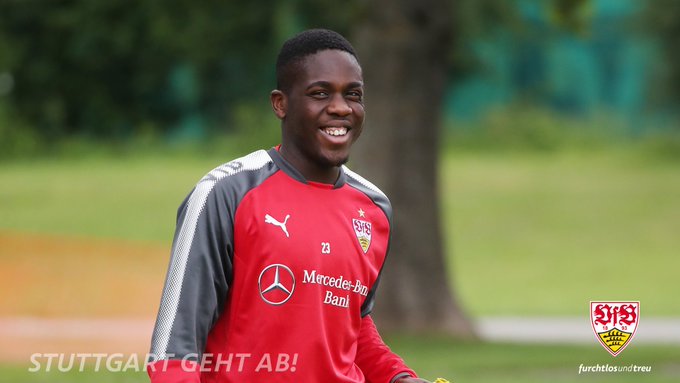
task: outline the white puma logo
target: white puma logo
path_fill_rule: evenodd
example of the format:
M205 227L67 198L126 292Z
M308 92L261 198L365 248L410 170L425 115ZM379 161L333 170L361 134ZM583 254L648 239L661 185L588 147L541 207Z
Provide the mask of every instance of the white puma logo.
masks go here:
M267 213L265 216L265 223L267 223L280 227L287 237L290 237L286 227L286 224L291 215L287 214L283 222L280 222Z

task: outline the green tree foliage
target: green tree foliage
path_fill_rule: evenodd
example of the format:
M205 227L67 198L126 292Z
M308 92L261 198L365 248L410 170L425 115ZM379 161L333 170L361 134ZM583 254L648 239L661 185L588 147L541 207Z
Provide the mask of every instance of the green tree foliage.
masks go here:
M261 96L260 90L273 82L272 65L276 41L274 17L277 9L275 1L201 1L179 0L170 2L157 0L140 1L126 0L107 2L80 0L23 1L5 0L0 3L0 73L10 74L14 88L3 98L18 115L48 138L77 134L101 137L127 137L136 126L145 125L161 131L172 129L187 115L198 110L211 122L222 121L225 116L225 106L235 99L246 100Z
M251 103L266 104L263 100L274 86L274 62L279 46L284 39L306 27L328 27L347 33L352 19L357 13L357 1L347 2L341 7L329 0L248 1L134 0L107 1L69 0L1 0L0 5L0 82L6 90L0 93L0 105L11 111L2 115L18 127L17 119L36 130L39 136L47 140L75 135L104 139L111 138L125 139L141 128L162 133L171 133L191 124L204 128L232 129L229 122L238 106Z
M654 38L661 51L661 59L656 68L656 77L653 84L654 94L651 95L651 99L655 104L665 106L677 112L677 103L680 99L680 52L678 48L678 38L680 34L680 1L670 0L658 0L656 1L647 1L645 11L643 15L642 29Z
M48 140L75 135L104 139L115 138L126 139L140 129L170 135L188 126L231 130L240 119L238 111L266 109L268 92L274 85L274 63L277 50L283 40L302 29L310 27L329 27L353 38L355 29L367 16L368 3L360 0L337 1L327 0L194 1L124 0L109 2L78 0L0 0L0 141L24 142L23 147L31 147L34 139ZM553 25L576 33L586 33L594 2L587 0L570 1L566 0L511 2L503 0L451 0L453 37L450 46L441 47L448 55L449 81L456 81L484 68L472 43L488 36L509 34L521 50L545 36L531 36L531 29L518 13L520 4L528 4L541 8ZM659 64L659 86L654 87L659 102L678 99L680 58L674 46L679 25L680 2L661 0L649 3L645 28L657 37L665 56ZM535 98L546 99L540 91Z

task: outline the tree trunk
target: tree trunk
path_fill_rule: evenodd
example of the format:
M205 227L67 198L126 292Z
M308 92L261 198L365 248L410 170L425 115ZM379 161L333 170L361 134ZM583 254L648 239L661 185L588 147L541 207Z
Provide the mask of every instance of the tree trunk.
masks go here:
M363 17L353 32L353 37L364 72L367 119L363 135L355 147L352 166L372 181L390 197L394 211L391 249L380 284L374 317L385 329L442 332L465 338L475 338L474 328L450 289L443 249L440 219L438 178L440 117L443 95L446 85L452 26L452 12L448 0L376 0L367 3Z

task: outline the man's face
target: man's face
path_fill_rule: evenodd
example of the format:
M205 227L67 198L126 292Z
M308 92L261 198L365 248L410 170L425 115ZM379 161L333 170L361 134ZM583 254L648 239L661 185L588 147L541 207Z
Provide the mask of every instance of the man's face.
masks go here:
M289 90L284 95L285 100L282 112L277 111L277 115L283 120L282 129L282 154L305 174L306 170L321 170L339 166L347 162L352 144L356 141L361 132L364 119L362 71L355 57L346 52L338 50L325 50L306 57L300 66L299 71Z

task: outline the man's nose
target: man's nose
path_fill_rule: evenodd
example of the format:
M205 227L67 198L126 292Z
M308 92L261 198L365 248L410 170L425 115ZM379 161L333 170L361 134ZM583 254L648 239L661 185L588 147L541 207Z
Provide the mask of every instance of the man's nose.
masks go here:
M345 98L341 95L334 95L331 99L328 108L328 113L333 115L344 116L348 115L352 113L352 109Z

